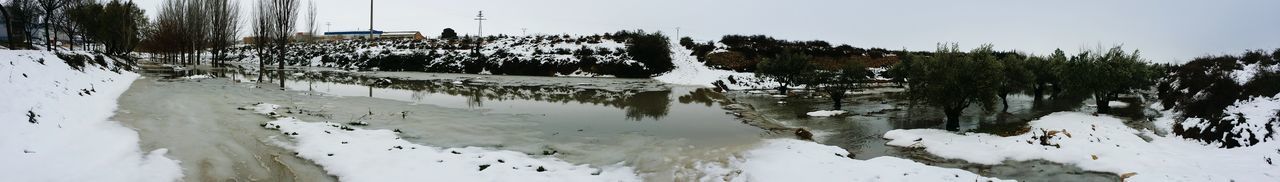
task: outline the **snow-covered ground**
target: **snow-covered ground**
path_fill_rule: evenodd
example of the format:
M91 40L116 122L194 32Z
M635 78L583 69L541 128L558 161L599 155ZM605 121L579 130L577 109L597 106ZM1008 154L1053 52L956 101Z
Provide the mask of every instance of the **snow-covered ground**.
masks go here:
M746 151L729 161L727 165L712 163L700 163L699 166L708 174L701 181L832 181L966 181L1002 181L999 179L983 177L964 170L930 166L905 159L893 157L879 157L867 160L848 159L849 153L842 148L824 145L812 142L792 139L771 139L763 141L757 148Z
M2 50L0 54L0 74L5 77L0 86L0 93L4 98L0 105L0 133L0 181L175 181L183 175L177 161L165 157L167 150L163 149L147 152L141 151L138 143L139 139L136 132L108 119L115 113L117 99L139 75L128 71L116 72L110 71L112 66L101 66L90 63L81 71L75 70L52 53L43 51L24 51Z
M933 129L895 130L885 133L884 137L891 140L887 145L922 148L928 152L944 158L958 159L981 164L999 164L1007 160L1021 161L1032 160L1041 160L1074 165L1086 170L1114 173L1129 181L1280 181L1280 142L1271 141L1248 147L1224 149L1176 136L1160 136L1149 130L1137 130L1125 125L1124 120L1106 115L1099 116L1077 112L1058 112L1030 122L1030 132L1018 136L1002 137L994 135L973 133L959 134ZM1166 112L1164 117L1156 120L1157 129L1169 130L1174 115ZM1274 115L1280 104L1253 106L1260 114L1268 113Z
M816 111L805 113L809 116L818 117L827 117L841 115L847 113L846 111L834 110L836 111L828 110L819 110L821 111Z

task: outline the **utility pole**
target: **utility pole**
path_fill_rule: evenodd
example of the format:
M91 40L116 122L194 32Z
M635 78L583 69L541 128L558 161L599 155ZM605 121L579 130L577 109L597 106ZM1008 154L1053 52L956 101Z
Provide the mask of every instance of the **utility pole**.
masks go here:
M529 28L522 28L522 33L524 36L528 36L527 33L527 29Z
M326 22L326 32L331 32L331 24L330 22Z
M373 20L374 11L374 7L373 0L370 0L370 18L369 37L371 41L374 37L374 23L373 25L374 19Z
M681 28L679 27L674 28L676 29L675 39L676 37L676 39L680 39L681 38L680 35Z
M483 37L483 21L488 19L486 19L484 18L483 11L479 11L479 13L475 19L476 20L478 21L478 32L477 37Z

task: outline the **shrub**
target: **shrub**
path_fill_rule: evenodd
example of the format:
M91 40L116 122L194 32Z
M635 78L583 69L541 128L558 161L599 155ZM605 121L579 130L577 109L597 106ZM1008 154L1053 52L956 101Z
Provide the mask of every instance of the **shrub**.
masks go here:
M737 71L754 71L756 68L757 61L747 60L742 54L735 52L719 52L717 53L713 53L707 56L707 60L706 65L713 68L720 69L732 70Z
M1278 61L1275 53L1269 55L1261 51L1249 51L1239 56L1218 56L1197 58L1183 65L1167 67L1168 73L1160 82L1157 90L1163 106L1167 109L1174 109L1181 115L1173 128L1173 133L1186 138L1217 144L1225 148L1230 148L1253 145L1262 140L1274 137L1275 131L1258 131L1261 127L1266 130L1271 130L1277 119L1273 118L1269 126L1256 126L1246 123L1241 113L1226 113L1226 109L1239 102L1256 97L1273 97L1280 93L1280 71L1269 69L1258 70L1250 79L1242 83L1233 77L1235 72L1258 67L1272 66Z

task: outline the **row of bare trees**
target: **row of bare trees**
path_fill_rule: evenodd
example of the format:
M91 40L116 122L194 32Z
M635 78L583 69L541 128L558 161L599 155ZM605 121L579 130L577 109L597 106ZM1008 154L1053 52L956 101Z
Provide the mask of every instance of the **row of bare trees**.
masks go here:
M211 54L215 65L227 59L227 50L237 43L240 26L240 18L239 3L234 0L166 0L160 8L155 21L150 25L155 29L148 33L143 46L144 50L157 55L159 59L170 63L191 64L202 64L201 57L206 51Z
M119 55L129 52L139 43L142 27L148 20L143 10L130 1L112 0L104 2L97 0L10 0L0 10L0 14L3 14L9 39L6 45L12 49L35 48L32 44L42 44L44 49L53 50L59 39L69 40L66 45L72 49L97 45L102 45L104 49L98 49L108 54ZM31 30L42 30L37 33Z

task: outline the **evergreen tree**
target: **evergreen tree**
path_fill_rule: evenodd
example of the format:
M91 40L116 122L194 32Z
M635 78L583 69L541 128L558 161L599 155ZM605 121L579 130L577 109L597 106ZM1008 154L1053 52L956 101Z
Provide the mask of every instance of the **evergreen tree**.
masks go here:
M450 28L444 28L440 36L440 39L457 39L458 37L458 36L454 29Z

